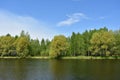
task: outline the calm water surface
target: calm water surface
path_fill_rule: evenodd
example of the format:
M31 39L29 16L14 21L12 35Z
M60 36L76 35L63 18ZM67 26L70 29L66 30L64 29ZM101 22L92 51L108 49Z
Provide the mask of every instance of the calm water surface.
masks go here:
M47 60L29 59L0 59L0 80L120 80L120 60Z

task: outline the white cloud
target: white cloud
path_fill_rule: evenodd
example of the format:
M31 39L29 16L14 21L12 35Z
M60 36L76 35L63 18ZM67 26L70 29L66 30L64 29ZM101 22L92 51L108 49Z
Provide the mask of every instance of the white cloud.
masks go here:
M36 19L30 16L20 16L10 12L6 11L0 10L0 35L7 35L5 34L9 33L14 36L15 35L21 34L19 33L23 30L24 30L29 32L32 38L37 38L41 39L43 38L47 39L48 38L50 39L56 34L54 30L47 26L43 23Z
M71 15L67 15L68 19L66 20L64 20L58 23L57 26L69 26L80 21L82 19L87 19L86 15L82 13L75 13Z
M106 18L104 16L100 16L102 17L99 17L99 19L103 19L102 20Z

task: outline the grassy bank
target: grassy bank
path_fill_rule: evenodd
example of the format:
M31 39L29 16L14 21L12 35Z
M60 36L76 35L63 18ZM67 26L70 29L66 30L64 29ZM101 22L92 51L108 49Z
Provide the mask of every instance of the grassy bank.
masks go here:
M0 59L20 59L20 57L14 57L8 56L10 57L0 57Z
M67 57L62 57L59 59L120 59L120 56L115 57L115 56L106 57L102 57L98 56L100 57L88 56L65 56ZM48 56L35 56L33 57L26 57L26 59L52 59ZM10 57L0 57L0 59L21 59L21 57L12 57L8 56Z
M0 59L24 59L22 58L29 59L50 59L50 57L48 56L39 56L29 57L31 56L27 57L14 57L9 56L5 57L0 57Z
M63 57L60 59L120 59L120 57L116 56L118 57L112 56L108 57L104 57L98 56L100 57L88 56L82 56L72 57L66 56L68 57Z
M50 57L48 56L35 56L33 57L27 57L25 58L32 59L50 59Z

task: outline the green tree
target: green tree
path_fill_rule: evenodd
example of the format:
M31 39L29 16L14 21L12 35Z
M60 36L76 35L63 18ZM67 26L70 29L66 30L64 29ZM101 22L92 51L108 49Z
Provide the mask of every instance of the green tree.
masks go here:
M89 56L91 56L91 52L90 49L91 45L90 41L92 37L92 35L96 32L98 31L95 29L93 30L88 31L86 30L82 35L84 39L84 44L85 42L84 47L85 51L84 55Z
M39 56L40 54L41 49L40 48L40 44L38 39L33 40L33 38L30 42L30 47L29 48L31 57L32 56Z
M73 31L70 41L70 51L72 56L75 56L76 54L76 44L77 46L76 41L76 35Z
M116 54L114 55L119 55L120 57L120 30L118 30L114 32L115 40L115 49L114 47L115 51L116 52L112 52Z
M25 31L23 29L20 34L20 37L26 37L30 42L30 36L28 32L25 33ZM17 36L16 35L16 37L17 37Z
M0 39L0 55L3 56L8 56L12 55L12 51L15 49L13 44L15 40L14 37L13 37L9 34L5 35L7 36L1 36Z
M30 43L28 39L25 37L21 37L17 39L16 42L16 48L18 56L23 57L25 57L29 55L29 47Z
M23 30L22 32L21 30L20 37L16 38L16 42L15 40L14 44L16 47L17 55L21 57L25 57L29 55L30 51L30 34L29 36L28 31L26 34Z
M40 52L41 56L44 56L46 52L46 44L44 39L42 39L41 42L40 47L41 45L41 54Z
M91 46L92 46L90 41L94 33L101 31L107 31L109 30L105 27L103 28L101 28L97 30L95 29L87 31L89 30L86 30L85 33L84 31L82 35L84 39L84 44L85 42L84 47L85 51L84 55L89 56L91 56L91 52L92 54L91 50Z
M50 45L51 43L48 38L46 41L46 49L44 57L45 56L49 56Z
M73 31L70 42L70 48L71 52L70 50L72 56L83 55L85 51L84 50L84 41L83 36L79 33L75 34Z
M57 58L64 55L66 52L68 48L68 44L67 39L66 37L62 35L57 35L59 36L55 36L51 43L50 50L50 51L49 55L53 58Z
M83 37L79 32L76 36L77 40L76 38L77 42L77 46L76 44L77 48L76 49L77 51L77 55L85 55L85 46L84 48L85 45Z
M114 46L115 39L112 31L107 31L101 30L99 31L94 33L91 40L90 41L92 45L91 48L93 55L96 55L107 56L111 54L112 54L111 51ZM112 47L111 48L111 46L112 46Z

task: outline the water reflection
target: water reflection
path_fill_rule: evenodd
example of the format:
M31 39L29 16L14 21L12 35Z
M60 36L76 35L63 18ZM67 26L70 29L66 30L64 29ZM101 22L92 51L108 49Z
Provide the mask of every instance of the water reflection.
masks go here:
M25 78L26 76L26 71L27 73L26 69L27 71L25 63L20 61L21 60L16 60L12 59L10 60L6 59L4 60L0 60L0 66L1 64L0 69L0 80L14 80L12 79L18 80L22 80L27 78Z
M67 73L69 73L69 72L66 66L64 61L60 60L50 60L49 62L50 66L51 74L52 79L57 80L61 79L62 78L64 80L66 80L67 75L68 77ZM68 66L69 66L69 65L68 64Z
M120 79L120 75L119 77L120 71L119 67L120 65L120 60L45 60L27 59L0 59L0 80L116 80Z
M51 68L50 69L52 73L52 76L54 80L84 80L82 79L86 80L90 80L91 78L89 76L88 74L87 76L88 72L88 65L86 61L86 64L83 60L82 62L79 60L73 60L72 64L71 65L71 60L51 60L50 63L51 67L50 65Z

